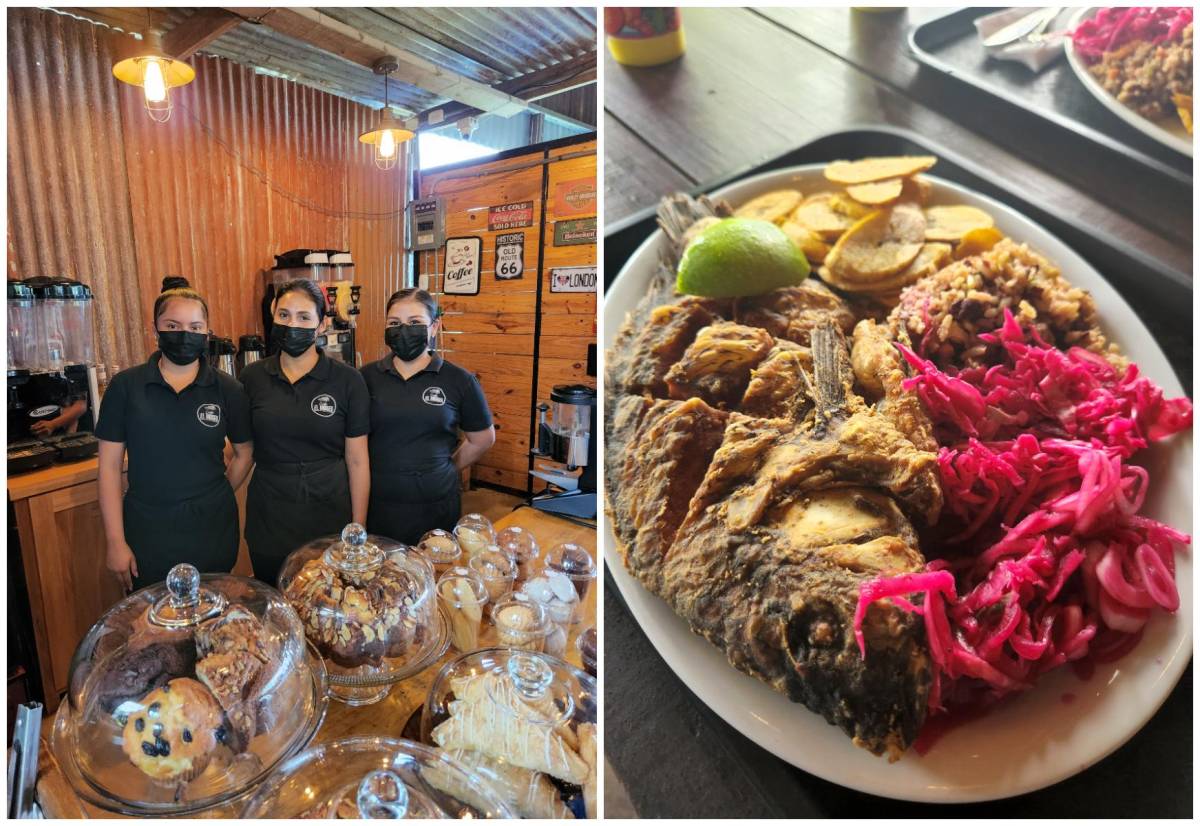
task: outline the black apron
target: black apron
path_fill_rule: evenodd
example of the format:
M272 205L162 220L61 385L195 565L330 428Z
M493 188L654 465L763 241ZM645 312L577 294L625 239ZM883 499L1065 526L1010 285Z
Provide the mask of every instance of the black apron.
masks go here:
M452 461L446 460L419 467L392 469L372 466L372 480L368 519L368 529L371 533L390 538L414 546L426 532L436 527L450 531L461 516L461 497L459 474Z
M256 465L250 482L247 496L245 536L255 577L275 588L280 569L287 556L312 540L327 535L338 535L352 519L348 472L344 458L336 457L314 463Z
M234 492L225 478L208 493L175 504L152 504L140 501L131 494L124 496L123 509L125 538L135 557L139 574L132 585L136 589L164 581L171 568L179 563L191 563L202 573L229 573L236 563L239 545L239 516Z

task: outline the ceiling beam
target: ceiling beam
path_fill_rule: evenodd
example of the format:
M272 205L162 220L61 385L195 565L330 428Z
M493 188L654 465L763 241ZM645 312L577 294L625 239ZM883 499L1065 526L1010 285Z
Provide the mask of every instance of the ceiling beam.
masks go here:
M537 106L534 101L593 83L597 80L597 58L594 50L576 58L497 84L494 88L513 95L529 103L529 110L594 130L595 124L587 124L546 108ZM445 122L453 122L465 117L482 114L480 109L456 103L430 108L419 115L419 127L440 126ZM442 111L443 121L436 124L428 124L429 113Z
M186 59L242 22L240 17L222 9L207 7L201 7L196 9L194 14L167 32L163 37L163 47L168 55L178 60Z
M234 11L256 20L282 34L371 69L381 57L394 57L399 63L399 69L391 76L436 95L450 99L485 112L491 112L508 116L528 109L524 101L505 92L448 70L418 56L345 24L312 8L277 8L255 9L239 8Z

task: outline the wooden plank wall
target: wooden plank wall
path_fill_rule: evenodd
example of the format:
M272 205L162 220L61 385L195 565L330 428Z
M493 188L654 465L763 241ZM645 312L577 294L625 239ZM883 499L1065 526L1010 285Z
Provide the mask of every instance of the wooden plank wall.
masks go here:
M474 296L441 295L444 250L420 253L417 271L437 296L445 313L441 345L447 359L471 371L480 380L497 424L497 442L473 469L472 479L520 491L527 490L531 425L534 403L534 336L537 329L538 281L543 280L542 342L555 354L547 361L545 379L539 374L537 401L547 400L550 385L585 381L586 342L596 340L596 295L554 296L551 301L546 276L550 262L539 272L539 248L556 267L595 264L595 245L553 248L553 224L549 215L542 238L543 188L552 181L595 175L595 141L553 148L549 157L589 150L593 153L577 160L515 168L548 157L545 148L484 163L420 175L420 197L438 196L444 199L447 237L478 236L482 239L480 293ZM498 280L494 273L496 234L521 231L525 233L523 278L516 280ZM488 231L488 207L532 200L534 207L532 226L512 230Z

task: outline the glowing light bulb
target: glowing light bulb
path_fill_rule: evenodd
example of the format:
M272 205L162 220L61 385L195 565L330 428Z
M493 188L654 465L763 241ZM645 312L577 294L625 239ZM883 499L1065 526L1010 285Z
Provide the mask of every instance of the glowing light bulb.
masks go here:
M147 103L160 103L165 101L167 97L167 88L161 61L154 59L150 59L146 63L143 81L144 92Z
M394 134L391 129L385 129L382 133L379 144L379 153L382 158L390 158L395 155L397 146Z

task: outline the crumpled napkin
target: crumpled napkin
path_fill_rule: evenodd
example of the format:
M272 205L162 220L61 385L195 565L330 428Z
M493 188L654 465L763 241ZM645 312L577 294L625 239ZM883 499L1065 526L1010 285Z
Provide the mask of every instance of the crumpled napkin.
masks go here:
M1034 43L1025 38L1006 45L986 49L989 56L998 59L1015 61L1023 64L1035 73L1041 72L1064 53L1063 45L1066 35L1062 12L1045 29L1045 38ZM981 42L1002 28L1037 10L1029 7L1017 7L986 15L975 20L974 24Z

